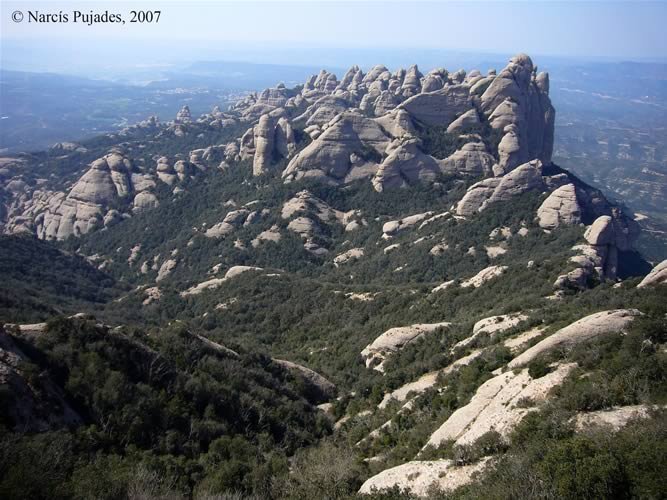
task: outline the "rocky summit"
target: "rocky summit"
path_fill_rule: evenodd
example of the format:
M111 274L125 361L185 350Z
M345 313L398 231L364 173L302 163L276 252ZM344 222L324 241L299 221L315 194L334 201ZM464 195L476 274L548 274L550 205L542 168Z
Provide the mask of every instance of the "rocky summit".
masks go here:
M631 212L553 161L555 110L550 98L549 75L520 53L496 71L353 66L341 76L323 70L292 88L279 84L198 116L185 104L170 122L151 118L117 132L0 159L0 494L9 498L664 498L667 262L648 262L642 252L645 241Z

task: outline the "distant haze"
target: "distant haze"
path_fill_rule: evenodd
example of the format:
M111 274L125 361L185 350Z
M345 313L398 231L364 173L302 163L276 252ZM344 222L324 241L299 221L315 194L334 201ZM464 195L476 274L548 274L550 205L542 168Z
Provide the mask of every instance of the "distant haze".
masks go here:
M354 63L366 66L379 62L395 66L418 62L425 66L462 67L467 61L504 60L509 53L526 52L533 56L560 56L569 58L667 61L667 38L663 26L667 13L667 2L283 2L196 2L147 0L140 2L2 2L2 68L32 71L47 71L105 77L129 70L157 71L199 60L231 60L264 63L346 67ZM11 18L12 11L69 12L74 10L121 13L127 20L131 9L162 10L159 24L100 25L15 23ZM471 54L493 54L485 59Z

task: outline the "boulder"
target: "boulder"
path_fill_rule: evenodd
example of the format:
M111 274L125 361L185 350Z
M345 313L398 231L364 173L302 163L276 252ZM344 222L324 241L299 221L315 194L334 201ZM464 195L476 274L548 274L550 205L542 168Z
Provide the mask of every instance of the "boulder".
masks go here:
M429 73L424 79L422 85L422 92L426 93L436 91L442 89L445 83L443 79L440 75L436 74Z
M603 246L610 245L615 243L614 227L612 221L612 217L604 215L597 218L592 225L588 227L584 235L585 238L589 244L596 246Z
M400 143L383 161L372 180L373 187L378 193L387 189L398 188L419 182L433 182L442 170L438 161L429 155L424 154L419 147L420 143L419 139L408 139Z
M587 229L584 236L589 245L579 245L573 249L580 251L579 255L574 256L571 261L577 264L578 268L558 278L554 284L556 288L562 289L573 288L585 290L591 277L596 276L601 280L615 280L617 276L619 252L632 250L632 245L638 234L639 228L636 222L623 215L619 210L612 208L610 211L612 215L601 215Z
M231 233L245 222L251 212L247 209L237 209L239 210L234 210L227 213L222 222L216 224L207 229L204 234L206 237L213 238L218 238L223 237Z
M295 154L297 147L292 127L287 119L282 116L278 121L275 130L275 150L278 155L284 158L290 158Z
M416 214L405 217L397 221L389 221L384 224L382 229L384 238L386 239L395 235L400 231L412 227L421 222L433 216L433 212L426 212L424 213Z
M295 218L291 220L287 227L288 230L294 232L307 239L311 238L315 235L321 231L317 223L312 219L308 217L301 216Z
M220 287L224 283L229 280L237 277L244 273L251 271L263 271L262 268L250 266L231 266L228 270L223 278L214 278L200 283L180 293L181 296L184 297L201 294L203 291L210 290Z
M394 138L401 138L407 136L412 136L416 135L416 130L409 114L404 109L398 109L376 119L375 120L388 134Z
M490 83L480 98L480 106L494 128L503 129L511 122L517 126L511 145L519 145L516 153L519 163L536 158L546 164L550 164L553 145L555 111L548 96L549 82L547 73L535 74L533 63L527 55L519 54L511 59L509 63Z
M575 225L581 223L581 216L582 210L577 198L576 188L571 182L560 187L551 193L544 201L538 209L537 214L539 226L545 229L554 229L560 226L569 225Z
M38 217L35 217L35 232L39 238L61 240L73 235L80 236L103 226L103 217L108 211L108 207L124 197L128 196L134 192L130 173L133 166L131 161L116 150L92 162L90 167L72 187L67 194L60 192L50 194ZM140 198L150 205L154 204L148 193ZM144 185L144 179L142 175L139 181Z
M396 95L391 92L387 90L383 90L377 98L373 102L372 108L374 115L380 117L384 115L390 111L395 109L399 105L401 101Z
M344 213L334 209L322 200L316 197L308 190L302 190L294 195L291 199L284 203L281 212L282 219L289 219L298 214L308 215L317 217L321 221L327 223L337 221L342 221L345 217Z
M111 169L105 157L94 161L90 166L90 168L74 185L70 191L68 198L74 200L105 206L120 197L111 174Z
M421 91L421 79L423 76L416 65L412 65L407 71L403 80L401 88L401 94L405 97L409 97L413 96L417 94Z
M494 157L487 152L486 147L483 142L468 142L458 150L441 162L442 167L445 172L474 176L474 177L483 176L490 176L494 173L492 169L495 162Z
M185 105L178 112L176 116L175 121L177 123L188 123L192 121L191 110L190 112L189 106Z
M141 212L155 208L159 206L159 202L155 194L146 191L142 191L137 194L134 198L133 203L133 212L137 213Z
M251 242L252 247L255 248L259 247L263 242L279 242L282 237L278 225L273 225L270 229L260 232Z
M472 335L462 340L455 345L452 350L467 346L482 335L488 335L491 339L499 334L517 326L528 318L525 314L515 313L513 314L501 315L488 317L476 322L473 328Z
M499 163L494 173L497 175L501 175L511 171L525 160L527 156L521 147L518 127L514 125L508 125L504 130L504 134L498 146Z
M155 281L159 282L165 279L170 275L173 270L177 265L177 261L174 259L169 259L164 261L160 267Z

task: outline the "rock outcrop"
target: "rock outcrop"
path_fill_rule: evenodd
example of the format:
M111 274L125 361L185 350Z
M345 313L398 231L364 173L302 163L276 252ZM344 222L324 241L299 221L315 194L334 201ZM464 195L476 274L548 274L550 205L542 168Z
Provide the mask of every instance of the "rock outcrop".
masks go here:
M303 179L315 179L332 184L343 184L359 179L369 179L377 191L401 187L420 182L433 182L443 173L476 176L502 175L531 160L550 162L553 127L553 112L548 95L548 77L543 74L536 75L529 57L520 55L513 58L500 74L490 73L484 78L479 71L458 71L451 73L440 67L423 75L416 66L392 73L383 66L375 66L366 74L355 65L340 79L324 70L308 79L304 85L289 89L283 84L246 97L224 112L217 108L194 120L188 106L183 106L173 122L163 125L154 119L141 126L143 130L154 129L159 136L173 133L179 136L196 133L201 126L219 128L248 124L247 132L236 141L191 151L189 155L172 159L159 155L154 172L139 172L124 159L106 158L107 165L95 162L70 192L35 193L30 208L16 209L8 226L14 232L36 232L40 237L63 239L73 234L77 235L121 221L123 217L154 208L161 202L153 191L157 181L172 185L214 165L224 169L233 161L252 160L254 175L264 175L288 161L281 175L285 182ZM483 142L472 138L447 159L439 160L425 153L419 137L421 127L446 127L450 134L459 134L486 121L497 130L507 130L498 151L487 151ZM459 212L469 214L498 199L503 199L522 189L503 178L500 192L477 189L460 204ZM107 214L109 208L130 195L132 202L127 214ZM62 148L64 154L78 153L80 148ZM483 192L485 196L471 204L471 199ZM530 179L517 178L517 183Z
M511 59L509 64L491 82L480 98L482 111L490 118L491 126L512 135L512 156L504 165L504 172L510 171L515 167L529 160L537 159L546 164L550 164L553 145L555 111L548 97L549 87L549 78L547 73L536 74L531 58L524 54L519 54ZM517 128L508 130L513 124Z
M466 288L470 287L477 288L481 286L490 280L499 276L503 274L507 270L507 266L491 266L482 270L474 276L466 280L461 283L461 287Z
M289 231L296 233L304 239L304 248L315 255L325 255L329 251L320 245L326 238L322 237L322 226L341 225L348 231L353 231L367 224L359 210L352 210L344 212L335 209L320 199L314 196L307 189L296 193L293 197L283 204L281 211L281 219L290 220L287 227ZM350 254L350 258L358 258L364 253L362 248L361 254L354 256ZM342 256L337 263L342 263L346 260ZM318 237L319 244L315 242L315 237Z
M620 309L596 313L585 317L565 327L541 341L515 358L508 364L508 368L517 368L528 364L542 354L554 349L566 349L581 343L590 341L605 335L614 334L624 331L641 313L635 309Z
M253 175L257 176L267 173L272 160L272 154L274 149L275 139L275 126L270 115L266 114L261 116L259 122L254 128L254 141L255 151L253 163Z
M328 128L316 139L293 158L283 173L283 178L288 181L310 178L316 178L330 183L337 184L374 175L378 167L378 159L389 144L391 139L376 122L355 111L347 111L335 117L329 124Z
M525 314L516 313L512 314L502 315L488 317L477 321L473 327L472 335L454 345L454 349L461 347L466 346L482 335L487 335L491 338L517 326L528 318Z
M244 273L251 271L259 272L264 270L262 268L251 266L245 266L239 265L239 266L231 266L222 278L214 278L200 283L180 293L181 296L184 297L201 294L203 292L207 290L211 290L219 287L228 280L233 279Z
M451 85L435 92L418 94L411 97L398 107L407 111L413 118L419 122L429 126L447 126L453 122L458 116L468 111L473 108L472 99L469 92L469 88L465 85Z
M358 492L363 495L369 495L375 492L397 488L401 491L409 491L411 495L419 497L427 497L436 492L445 492L452 491L471 482L474 474L482 472L488 464L490 458L486 457L473 464L460 466L452 460L445 459L432 461L412 461L383 471L365 481Z
M387 189L398 188L421 182L433 182L442 171L440 164L436 159L429 155L424 154L419 147L420 141L416 139L409 139L400 142L387 156L377 170L372 180L373 185L376 191L381 192Z
M557 227L565 225L575 225L581 223L581 208L577 198L576 188L571 182L558 188L549 195L538 209L537 214L539 226L545 229L554 229Z
M642 288L655 285L667 283L667 260L664 260L653 268L649 274L637 285L638 288Z
M176 116L175 121L177 123L188 123L192 121L191 111L190 110L189 106L185 105L178 112Z
M429 324L416 324L408 326L391 328L375 339L372 343L365 347L361 354L365 361L367 367L382 372L384 371L383 365L386 358L406 345L422 337L427 334L432 333L440 329L449 327L451 323L445 322Z
M528 412L536 410L536 406L526 408L519 402L528 400L536 404L545 400L550 390L561 384L570 372L577 366L573 363L559 365L551 372L534 380L529 374L527 368L516 373L512 371L500 374L481 385L467 405L458 409L431 435L426 446L437 447L445 441L452 441L459 446L473 443L487 432L494 431L499 433L501 437L506 440L510 433Z
M388 239L394 236L403 230L411 228L420 223L433 216L433 212L426 212L424 213L416 214L405 217L399 220L389 221L384 224L382 230L384 239Z
M493 165L496 163L494 157L487 152L486 147L483 142L468 142L454 153L441 162L443 171L448 173L468 175L475 177L487 177L493 175Z
M633 405L631 406L625 406L596 411L579 413L575 418L575 425L578 431L584 431L592 427L604 427L613 431L617 431L624 427L633 421L649 418L652 407L648 405Z
M569 260L576 265L575 269L558 277L553 286L559 290L566 290L570 289L581 290L588 288L592 279L601 280L616 280L618 274L619 252L630 251L639 231L637 223L624 215L618 209L611 209L611 215L601 215L587 229L584 235L587 244L578 245L573 248L578 253Z

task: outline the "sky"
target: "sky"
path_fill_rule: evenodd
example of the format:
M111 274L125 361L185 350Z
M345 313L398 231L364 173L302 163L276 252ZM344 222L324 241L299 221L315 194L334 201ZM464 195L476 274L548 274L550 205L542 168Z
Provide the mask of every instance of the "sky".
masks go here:
M390 54L398 50L439 50L502 54L523 53L591 59L667 61L667 36L663 25L667 19L667 1L651 2L596 1L592 2L525 1L519 2L495 1L436 2L398 1L342 2L338 1L254 2L143 0L136 2L90 0L82 2L56 1L1 1L1 64L3 68L52 71L67 68L74 72L104 64L108 66L167 65L205 59L304 64L352 64L339 60L362 51ZM121 15L125 23L87 25L73 22L73 10L100 13L107 11ZM69 15L68 23L28 23L28 11ZM159 23L130 23L130 10L161 10ZM22 22L14 22L11 17L16 10L25 14ZM333 49L340 49L339 55L331 55Z

